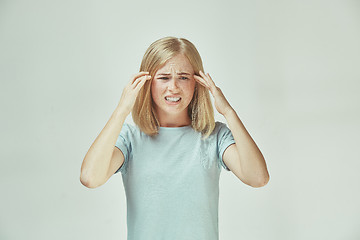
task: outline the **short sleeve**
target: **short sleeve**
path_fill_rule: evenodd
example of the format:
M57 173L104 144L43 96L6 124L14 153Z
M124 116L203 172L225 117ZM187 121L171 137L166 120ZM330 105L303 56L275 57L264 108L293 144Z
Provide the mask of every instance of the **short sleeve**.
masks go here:
M131 153L131 126L126 123L124 123L121 130L116 142L115 145L118 149L120 149L124 156L124 162L114 174L115 174L120 171L123 174L125 174Z
M223 160L223 154L227 148L231 145L235 143L235 141L232 134L230 129L226 126L226 124L219 122L217 122L219 129L218 128L217 140L218 158L221 165L225 170L230 171L230 170L225 164Z

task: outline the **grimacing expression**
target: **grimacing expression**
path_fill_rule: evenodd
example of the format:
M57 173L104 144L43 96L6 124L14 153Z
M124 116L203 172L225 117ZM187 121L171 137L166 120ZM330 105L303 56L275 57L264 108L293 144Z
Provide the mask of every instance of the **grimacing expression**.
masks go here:
M194 74L194 70L187 57L181 54L179 54L168 60L154 75L151 85L151 95L155 105L154 107L158 115L170 114L175 115L187 114L187 108L192 99L194 93L196 82L193 76Z

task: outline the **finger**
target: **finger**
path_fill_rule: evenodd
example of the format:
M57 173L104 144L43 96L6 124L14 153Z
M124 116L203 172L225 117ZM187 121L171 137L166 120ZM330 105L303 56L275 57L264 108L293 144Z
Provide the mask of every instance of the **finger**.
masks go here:
M150 72L140 72L138 73L133 75L130 80L130 84L131 84L140 77L146 75L150 74L148 73Z
M202 82L206 84L206 81L201 77L197 75L194 75L194 79L199 82L201 81Z
M209 73L205 74L206 73L201 72L203 76L203 78L207 80L207 82L210 87L210 89L211 91L216 88L216 86Z
M206 74L205 76L205 73L201 71L199 72L202 78L209 84L210 84L210 80Z
M207 89L209 89L209 87L202 82L198 81L199 84L203 86Z
M141 81L145 81L151 79L151 76L150 75L147 75L140 77L136 79L132 85L132 86L134 90Z
M213 81L209 73L205 74L207 75L209 79L213 82Z
M140 90L146 82L147 81L151 79L151 76L149 76L146 78L141 80L137 85L134 90L137 92L141 91Z
M213 81L210 75L208 74L210 73L205 74L204 72L200 71L202 76L203 76L203 78L210 82L214 82Z
M200 70L199 73L202 77L207 77L204 72Z
M209 81L208 77L204 74L205 73L200 70L199 73L203 79L207 82Z
M144 77L140 77L135 80L134 81L131 85L131 86L133 89L136 88L137 84L145 77L143 76Z
M198 76L194 75L194 79L198 82L203 86L209 89L209 86L205 80Z
M205 79L209 87L210 92L213 93L214 93L215 89L216 91L216 87L215 83L214 83L209 75L210 74L206 75L202 72L200 73L203 75L203 79Z

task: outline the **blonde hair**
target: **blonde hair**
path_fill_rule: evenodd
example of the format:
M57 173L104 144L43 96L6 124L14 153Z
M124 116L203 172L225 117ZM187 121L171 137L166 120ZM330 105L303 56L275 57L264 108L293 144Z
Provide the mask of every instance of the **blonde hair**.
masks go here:
M157 70L171 58L179 54L185 55L194 69L194 74L199 75L200 70L204 72L201 57L194 45L186 39L182 38L168 37L164 37L152 43L146 51L141 62L140 71L148 72L153 78ZM215 127L214 113L212 104L210 98L209 92L203 85L196 83L194 94L192 99L188 107L188 114L191 120L191 127L195 130L202 133L204 139L211 134ZM159 122L156 115L150 89L152 80L147 81L139 93L132 111L132 117L135 124L146 134L152 136L158 134L159 126Z

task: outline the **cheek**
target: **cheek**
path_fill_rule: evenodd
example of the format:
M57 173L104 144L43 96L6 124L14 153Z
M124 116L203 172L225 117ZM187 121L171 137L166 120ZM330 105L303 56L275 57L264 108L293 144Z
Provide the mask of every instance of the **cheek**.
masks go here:
M195 81L191 81L193 82L189 82L186 87L187 92L191 95L193 95L195 88Z
M151 94L153 98L154 99L159 97L161 92L161 86L157 83L155 82L157 81L153 81L151 85Z

